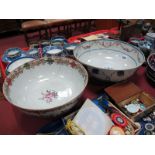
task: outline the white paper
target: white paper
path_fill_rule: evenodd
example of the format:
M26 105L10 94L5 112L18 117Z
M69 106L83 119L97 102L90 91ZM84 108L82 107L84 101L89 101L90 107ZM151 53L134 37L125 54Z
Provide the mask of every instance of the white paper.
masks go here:
M90 135L103 135L107 134L113 125L114 125L109 116L105 113L97 106L91 100L87 99L77 114L73 120L85 133L85 134Z

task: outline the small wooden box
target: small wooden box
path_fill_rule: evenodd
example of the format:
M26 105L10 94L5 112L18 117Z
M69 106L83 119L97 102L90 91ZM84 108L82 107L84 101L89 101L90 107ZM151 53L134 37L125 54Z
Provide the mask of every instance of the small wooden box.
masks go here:
M109 95L113 102L115 106L119 108L126 116L134 121L138 121L140 118L144 117L147 113L151 112L151 111L155 106L155 98L154 98L136 86L134 83L130 82L125 82L117 84L116 84L105 89L105 92ZM136 99L139 99L145 105L146 109L143 111L138 112L134 114L130 114L124 107L124 106L129 104L132 101Z

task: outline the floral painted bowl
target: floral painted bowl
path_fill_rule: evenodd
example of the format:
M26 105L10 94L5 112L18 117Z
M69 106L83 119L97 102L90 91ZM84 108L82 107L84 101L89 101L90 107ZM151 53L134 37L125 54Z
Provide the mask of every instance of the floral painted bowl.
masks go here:
M6 73L7 75L14 70L20 66L28 62L35 60L33 57L21 57L23 58L18 58L13 61L9 64L7 65L6 69Z
M115 82L125 80L133 75L137 69L139 67L144 63L145 59L145 58L142 52L137 48L136 47L124 42L118 40L106 39L100 39L102 40L91 41L85 42L76 47L74 51L74 55L76 59L86 66L91 76L100 80Z
M63 48L58 46L47 46L43 48L43 55L46 56L50 56L48 57L55 56L61 56L63 53Z
M88 80L88 76L87 72L83 66L79 63L71 59L62 57L43 57L43 58L33 61L27 63L19 67L11 72L6 78L3 84L3 92L5 97L11 104L20 109L24 112L30 115L48 117L46 116L58 117L70 110L75 106L79 99L87 84Z

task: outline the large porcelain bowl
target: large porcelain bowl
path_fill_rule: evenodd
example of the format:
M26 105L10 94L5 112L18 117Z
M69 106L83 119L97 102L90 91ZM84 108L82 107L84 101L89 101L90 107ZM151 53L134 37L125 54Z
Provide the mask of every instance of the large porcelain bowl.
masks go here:
M10 103L24 111L25 113L37 116L50 116L57 117L74 107L85 88L87 84L88 80L88 76L87 72L83 66L79 63L71 59L67 58L62 58L58 57L48 58L46 57L41 59L29 62L19 67L10 73L5 80L3 86L3 92L6 98Z
M86 66L91 76L92 76L98 79L102 80L115 82L124 80L132 76L137 69L139 67L144 63L145 59L145 58L142 52L137 48L131 45L121 41L109 39L105 39L103 40L98 40L85 42L81 44L74 49L74 55L76 59Z

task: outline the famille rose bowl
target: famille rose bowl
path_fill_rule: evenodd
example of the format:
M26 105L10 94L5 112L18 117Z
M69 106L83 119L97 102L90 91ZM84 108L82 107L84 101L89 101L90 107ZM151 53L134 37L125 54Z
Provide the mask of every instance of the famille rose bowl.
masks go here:
M31 115L47 117L47 116L58 117L62 114L65 113L74 107L78 101L87 84L88 80L88 76L87 72L83 66L79 63L71 59L62 57L43 57L43 58L26 63L12 71L6 78L3 85L3 91L4 95L9 102L16 107L22 110L26 113Z
M144 63L145 59L145 58L142 52L137 48L127 43L118 40L106 39L100 39L102 40L98 40L90 41L82 43L74 49L74 55L77 60L86 66L87 69L91 76L96 78L100 80L115 82L124 80L132 76L137 69L139 67Z

